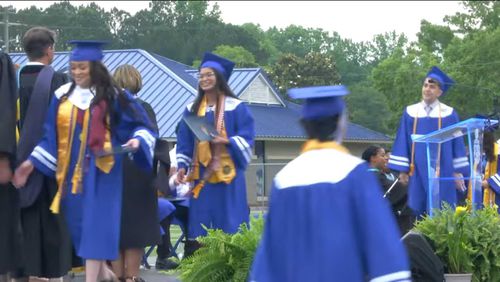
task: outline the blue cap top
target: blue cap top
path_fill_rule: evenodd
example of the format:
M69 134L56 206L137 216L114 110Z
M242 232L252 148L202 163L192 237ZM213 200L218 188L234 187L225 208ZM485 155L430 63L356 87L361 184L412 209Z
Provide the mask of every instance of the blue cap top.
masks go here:
M75 45L70 55L70 61L100 61L103 57L102 46L108 43L107 41L87 40L72 40L67 43Z
M445 73L437 67L433 66L429 72L427 74L426 78L431 78L439 82L439 86L442 91L442 96L444 96L445 92L456 82L452 79Z
M491 119L495 117L496 116L488 116L481 114L477 114L473 117L476 118L484 119L486 120L484 128L485 133L486 132L493 132L499 129L500 123L495 122L495 123L492 124L490 121Z
M235 65L235 63L225 58L219 56L215 54L209 52L205 52L203 59L200 66L200 69L208 67L216 70L222 74L224 78L228 81L232 73L232 71Z
M319 118L341 114L345 108L345 103L342 97L350 93L344 85L336 85L334 86L323 86L299 88L293 88L288 90L288 95L294 99L304 99L305 101L302 110L303 119L308 120L313 120Z

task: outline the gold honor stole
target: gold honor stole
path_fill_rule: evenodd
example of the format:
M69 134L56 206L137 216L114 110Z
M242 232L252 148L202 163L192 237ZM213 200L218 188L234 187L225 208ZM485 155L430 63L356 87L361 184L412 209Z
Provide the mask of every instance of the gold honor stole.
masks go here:
M302 147L301 154L302 154L309 151L321 149L332 149L345 153L349 153L348 149L334 141L320 142L320 141L316 139L312 139L305 142Z
M78 108L71 103L65 96L59 106L57 116L57 146L58 150L57 163L56 178L58 189L50 207L51 211L56 214L60 212L60 203L62 195L66 186L66 178L71 161L71 155L78 112ZM84 113L82 131L79 137L81 142L79 150L77 163L71 180L72 186L72 193L75 194L82 191L82 177L83 171L82 166L85 154L88 137L90 113L90 107ZM114 162L113 155L96 159L96 165L107 174L111 169ZM106 130L104 148L111 148L110 130ZM109 160L111 157L111 163Z
M486 165L485 170L484 179L488 179L492 176L496 174L497 170L497 166L498 164L497 162L498 158L499 148L498 144L494 143L494 154L495 158L493 162L488 161ZM493 207L495 204L495 194L493 190L488 186L489 187L484 189L483 202L484 206ZM472 198L472 191L470 183L467 197L471 202Z
M210 143L207 141L196 141L192 168L187 180L192 181L200 179L199 170L199 163L202 163L206 168L205 175L192 190L193 198L197 199L201 190L207 181L210 183L214 183L223 182L228 184L233 180L236 175L235 166L233 161L224 144L217 144L211 147ZM221 137L227 138L227 134L224 123L224 116L225 96L221 95L219 98L215 116L216 128ZM200 104L197 114L197 116L206 116L207 99L205 95ZM212 171L211 167L211 162L215 162L219 162ZM214 160L212 153L213 148L216 159L218 157L221 159ZM219 146L216 149L215 146Z

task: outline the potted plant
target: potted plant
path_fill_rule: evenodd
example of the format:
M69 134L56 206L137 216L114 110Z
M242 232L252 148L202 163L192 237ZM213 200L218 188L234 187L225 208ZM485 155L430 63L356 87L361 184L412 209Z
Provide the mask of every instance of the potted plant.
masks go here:
M436 254L442 261L445 265L447 274L445 275L446 281L500 281L500 219L498 215L496 207L479 209L472 211L469 207L458 207L454 209L446 203L441 210L435 210L432 218L427 216L416 224L415 229L427 237L433 246Z
M245 224L240 225L240 229L238 233L234 234L229 234L225 233L221 230L207 229L207 236L197 238L203 246L191 256L181 261L179 268L170 272L174 274L180 273L180 280L186 282L208 282L212 281L217 282L231 281L240 282L246 282L248 278L248 273L256 250L261 238L264 225L264 220L262 214L257 217L251 217L249 227Z

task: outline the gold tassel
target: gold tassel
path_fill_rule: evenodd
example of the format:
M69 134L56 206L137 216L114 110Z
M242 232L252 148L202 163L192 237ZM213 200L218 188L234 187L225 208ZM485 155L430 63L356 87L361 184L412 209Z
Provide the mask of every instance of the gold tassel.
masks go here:
M58 214L60 211L61 193L61 192L59 189L54 197L50 207L50 210L53 212L51 213Z
M410 164L410 169L408 174L409 176L413 176L415 167L413 163Z
M201 180L192 190L194 200L198 198L202 188L203 188L205 184L205 180Z

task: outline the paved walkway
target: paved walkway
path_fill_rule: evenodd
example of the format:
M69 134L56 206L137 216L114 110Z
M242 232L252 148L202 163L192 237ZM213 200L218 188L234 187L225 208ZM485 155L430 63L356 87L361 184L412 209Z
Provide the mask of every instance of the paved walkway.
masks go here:
M152 254L148 259L149 264L153 267L152 268L148 270L141 267L141 271L140 276L142 278L147 282L180 282L180 280L174 275L169 275L162 273L159 272L154 269L154 267L156 259L156 255ZM64 282L84 282L85 278L84 273L80 273L82 274L78 274L73 278L64 279Z
M153 269L149 270L142 269L141 272L140 277L144 279L145 281L150 282L179 282L181 281L174 276L173 276L162 274ZM85 281L85 277L83 274L79 274L81 275L78 275L72 279L65 279L65 281L79 282L83 282Z

